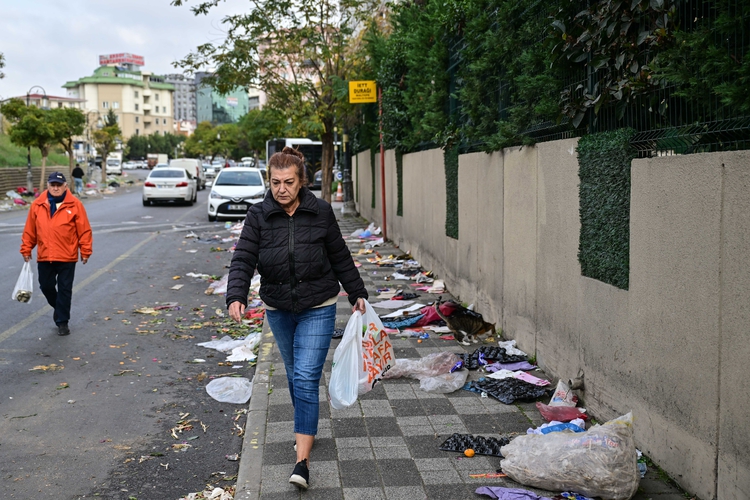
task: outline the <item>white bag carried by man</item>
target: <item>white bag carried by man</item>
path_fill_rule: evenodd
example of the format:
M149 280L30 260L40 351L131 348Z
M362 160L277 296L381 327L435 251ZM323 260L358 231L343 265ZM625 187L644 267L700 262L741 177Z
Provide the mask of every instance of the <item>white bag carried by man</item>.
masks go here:
M27 303L31 302L33 291L33 273L31 269L31 262L24 262L21 272L12 293L12 300Z

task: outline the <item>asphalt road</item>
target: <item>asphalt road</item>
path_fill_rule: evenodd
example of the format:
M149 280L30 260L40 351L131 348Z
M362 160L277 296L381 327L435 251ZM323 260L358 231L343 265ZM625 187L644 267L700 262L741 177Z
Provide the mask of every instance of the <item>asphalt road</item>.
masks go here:
M198 201L193 207L166 205L142 207L139 186L118 188L118 194L84 200L94 233L94 254L87 265L77 264L69 337L58 337L50 308L37 288L30 304L14 302L10 296L23 261L18 252L26 211L0 213L0 273L6 296L0 319L0 496L15 499L176 499L210 484L221 487L235 484L238 462L230 459L241 451L246 405L219 403L206 394L205 385L214 376L232 373L252 379L254 368L245 363L223 364L227 355L195 345L228 333L248 333L226 319L223 296L205 295L209 282L185 276L188 272L221 276L227 271L232 243L219 241L231 235L222 223L206 222L206 190L198 193ZM138 309L174 302L179 306L150 315L134 312ZM130 176L143 177L145 172L127 172ZM206 363L192 363L198 357Z

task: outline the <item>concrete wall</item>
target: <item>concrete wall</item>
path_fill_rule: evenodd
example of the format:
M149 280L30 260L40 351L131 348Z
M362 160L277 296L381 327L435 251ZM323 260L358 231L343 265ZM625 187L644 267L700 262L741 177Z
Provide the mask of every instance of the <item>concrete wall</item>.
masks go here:
M750 268L748 260L750 241L750 155L747 151L720 155L723 172L723 207L721 225L721 277L719 379L718 493L716 497L725 500L737 500L750 498L750 433L744 424L750 421L750 409L747 401L750 390L750 380L747 375L747 361L750 357L750 344L748 337L748 326L750 322Z
M506 338L514 338L552 376L566 380L584 374L585 388L581 395L589 412L602 421L633 410L638 446L690 492L704 499L750 499L750 435L745 424L750 420L750 385L745 368L750 352L747 333L750 322L750 152L740 152L664 157L632 162L630 265L630 290L622 290L581 275L577 255L580 230L576 138L490 154L476 153L459 156L459 239L445 237L446 196L442 149L404 155L404 217L396 217L395 156L386 152L386 203L389 237L445 281L451 292L465 302L474 303L487 320L503 325ZM371 209L371 175L368 152L359 155L359 213L381 224L379 159L376 155L376 210Z
M25 166L20 168L0 168L0 198L4 200L6 191L14 190L18 187L26 187L27 171ZM69 185L75 184L69 174L69 165L62 166L46 165L46 176L53 172L58 171L65 175ZM32 175L34 186L38 188L41 184L41 167L32 167ZM46 190L46 178L42 188Z

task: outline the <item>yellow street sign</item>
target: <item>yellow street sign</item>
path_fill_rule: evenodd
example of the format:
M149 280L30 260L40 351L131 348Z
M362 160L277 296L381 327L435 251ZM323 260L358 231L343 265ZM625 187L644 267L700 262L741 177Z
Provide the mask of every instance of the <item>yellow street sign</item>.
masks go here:
M349 102L353 104L362 103L372 103L377 102L377 89L375 81L349 81Z

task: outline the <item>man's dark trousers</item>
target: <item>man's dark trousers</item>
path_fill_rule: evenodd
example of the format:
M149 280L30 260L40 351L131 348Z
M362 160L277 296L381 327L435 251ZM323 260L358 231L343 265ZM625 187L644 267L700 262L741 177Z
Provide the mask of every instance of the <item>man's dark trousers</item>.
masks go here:
M76 262L38 262L38 271L40 288L50 306L54 309L54 320L57 325L66 324L70 321L70 315L72 296L72 292Z

